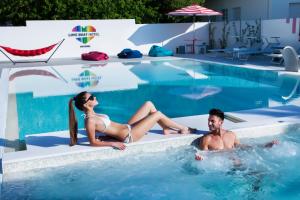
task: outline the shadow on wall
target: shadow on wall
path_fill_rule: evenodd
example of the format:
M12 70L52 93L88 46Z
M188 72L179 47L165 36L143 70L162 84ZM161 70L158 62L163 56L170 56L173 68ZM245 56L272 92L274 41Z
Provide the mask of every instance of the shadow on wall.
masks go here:
M189 23L188 24L184 23L185 24L181 24L181 26L175 26L171 23L168 27L166 24L149 24L143 25L136 30L128 39L130 41L136 45L138 46L140 45L156 43L160 43L162 42L185 32L193 25Z
M170 40L166 43L164 43L164 47L168 49L172 50L175 52L177 46L184 46L188 44L190 44L190 46L193 42L193 38L195 38L196 39L195 44L195 52L196 50L196 45L200 45L200 44L204 43L208 44L208 24L198 28L195 28L194 33L193 31L186 33L184 33L177 37ZM186 50L187 52L187 49Z
M134 32L128 39L130 41L137 46L142 45L146 45L148 44L152 46L154 44L160 43L159 45L163 46L168 49L175 51L176 46L183 45L191 43L194 36L194 33L196 39L200 39L199 43L208 42L208 32L206 33L206 29L208 30L208 24L201 27L195 29L195 33L193 31L186 33L185 32L193 26L193 23L182 23L180 24L151 24L143 25Z

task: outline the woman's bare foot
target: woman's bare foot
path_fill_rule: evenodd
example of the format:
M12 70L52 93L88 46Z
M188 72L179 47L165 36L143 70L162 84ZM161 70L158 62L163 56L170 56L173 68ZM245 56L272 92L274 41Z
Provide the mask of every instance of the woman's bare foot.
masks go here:
M164 128L163 130L163 134L166 135L178 133L178 132L179 131L168 128Z
M187 134L196 133L197 131L197 129L189 127L186 127L178 132L181 134Z

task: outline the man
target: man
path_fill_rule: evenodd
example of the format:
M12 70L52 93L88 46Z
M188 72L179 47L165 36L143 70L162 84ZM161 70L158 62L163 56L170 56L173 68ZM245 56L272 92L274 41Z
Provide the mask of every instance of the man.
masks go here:
M247 147L247 145L241 145L235 133L230 131L224 130L222 127L224 120L224 112L223 112L219 109L212 109L209 111L208 124L209 130L210 132L206 135L200 138L199 147L202 150L225 150L232 149L236 147L241 146ZM278 144L278 141L274 140L273 141L268 143L263 146L266 147L271 147L275 144ZM196 153L195 155L195 159L198 160L203 160L203 158L200 154Z

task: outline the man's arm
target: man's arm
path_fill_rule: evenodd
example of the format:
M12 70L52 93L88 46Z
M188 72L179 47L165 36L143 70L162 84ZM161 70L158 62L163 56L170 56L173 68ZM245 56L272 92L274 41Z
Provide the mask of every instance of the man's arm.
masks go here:
M210 137L206 136L202 136L200 139L199 144L199 148L202 150L209 150L208 147L210 139ZM195 159L198 160L203 160L203 156L202 156L198 153L195 154Z
M266 148L270 148L274 146L272 145L276 145L280 143L279 142L278 140L272 140L272 141L265 144L264 147Z
M230 132L234 135L234 148L240 148L245 149L252 148L252 146L247 144L241 144L237 136L234 132Z
M208 146L210 138L211 137L206 136L202 136L200 139L199 144L199 148L202 150L206 150L204 151L208 150Z
M239 140L235 133L231 132L233 133L235 138L234 141L234 147L237 147L241 145Z

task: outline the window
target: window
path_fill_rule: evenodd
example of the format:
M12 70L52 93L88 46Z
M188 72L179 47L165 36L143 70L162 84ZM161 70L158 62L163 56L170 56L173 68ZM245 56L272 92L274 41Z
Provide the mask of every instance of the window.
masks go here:
M234 20L240 20L241 18L241 8L240 7L236 7L232 9L232 20L236 21Z
M296 17L300 17L300 3L289 3L289 17L291 18Z

